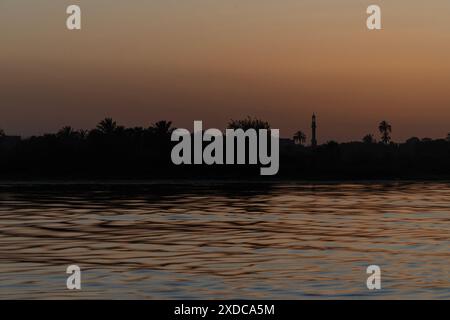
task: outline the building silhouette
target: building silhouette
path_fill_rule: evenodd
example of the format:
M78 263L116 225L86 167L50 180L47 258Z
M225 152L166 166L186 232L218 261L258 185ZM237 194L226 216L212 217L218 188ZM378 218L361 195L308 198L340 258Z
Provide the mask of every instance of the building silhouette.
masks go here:
M312 130L311 141L311 145L312 147L316 147L317 145L316 130L317 126L316 121L316 116L313 112L312 118L312 122L311 126Z

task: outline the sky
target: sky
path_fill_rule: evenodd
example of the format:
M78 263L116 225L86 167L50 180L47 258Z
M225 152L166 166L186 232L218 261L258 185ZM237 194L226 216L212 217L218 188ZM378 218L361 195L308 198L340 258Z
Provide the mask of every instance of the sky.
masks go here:
M175 126L192 129L194 120L203 120L205 128L224 128L229 120L252 116L268 120L273 128L280 128L282 137L289 137L300 129L310 136L311 113L318 114L318 142L359 140L367 133L378 135L377 126L382 119L392 123L394 140L402 141L412 136L437 138L446 136L450 128L450 2L446 0L210 0L37 0L0 0L0 127L8 134L29 135L53 132L66 125L84 129L93 128L102 118L111 117L125 126L147 126L161 119L172 120ZM82 10L82 31L66 30L66 7L71 4L79 4ZM366 27L366 7L377 3L382 9L382 31L369 31Z

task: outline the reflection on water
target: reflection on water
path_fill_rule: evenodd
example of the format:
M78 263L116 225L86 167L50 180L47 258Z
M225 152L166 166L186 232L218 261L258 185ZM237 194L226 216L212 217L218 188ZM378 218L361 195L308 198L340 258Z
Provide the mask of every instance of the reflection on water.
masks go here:
M312 185L284 184L267 186L257 185L219 185L215 184L91 186L0 186L0 298L171 298L267 298L278 299L325 298L450 298L450 184L427 183L391 184L316 184ZM382 289L379 293L366 289L366 267L373 263L382 267ZM67 291L65 269L70 263L82 267L82 291Z

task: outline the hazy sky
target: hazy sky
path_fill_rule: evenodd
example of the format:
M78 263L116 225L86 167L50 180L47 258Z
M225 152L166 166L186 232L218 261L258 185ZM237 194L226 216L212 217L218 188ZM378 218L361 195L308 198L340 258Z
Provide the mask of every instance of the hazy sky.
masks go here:
M334 140L360 140L365 133L377 133L377 122L385 119L392 123L394 140L402 140L413 135L421 137L444 137L450 130L450 2L446 0L419 1L413 0L138 0L132 1L114 0L0 0L0 128L11 134L28 135L54 131L65 124L79 128L90 128L107 115L128 126L147 126L160 119L173 120L176 127L192 128L193 120L203 120L205 126L223 128L229 119L253 115L267 120L286 137L300 129L309 134L311 113L317 112L319 141ZM66 6L79 3L83 13L81 31L68 31L65 26ZM367 7L371 4L380 4L384 31L367 31L365 24Z

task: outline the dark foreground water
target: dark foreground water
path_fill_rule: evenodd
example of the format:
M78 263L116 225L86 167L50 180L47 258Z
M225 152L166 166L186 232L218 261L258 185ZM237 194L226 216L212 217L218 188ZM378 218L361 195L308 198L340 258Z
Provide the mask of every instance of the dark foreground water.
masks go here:
M450 183L300 184L255 184L224 185L211 183L199 184L136 185L0 185L0 298L147 298L151 299L204 298L249 298L292 299L319 298L450 298ZM72 263L82 268L82 290L75 292L66 289L66 267ZM382 290L375 292L366 288L366 266L379 265L382 271Z

